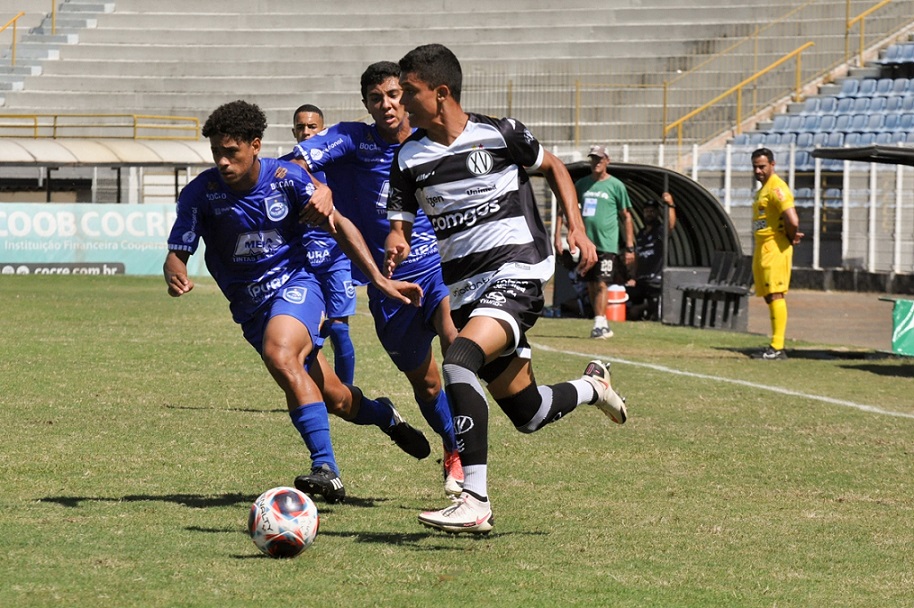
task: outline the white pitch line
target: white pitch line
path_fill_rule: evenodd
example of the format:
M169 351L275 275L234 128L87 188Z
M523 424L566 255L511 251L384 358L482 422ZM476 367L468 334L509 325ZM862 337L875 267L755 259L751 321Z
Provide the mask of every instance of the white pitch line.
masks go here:
M808 399L882 415L914 419L914 414L886 410L873 406L823 396L804 393L784 388L765 385L742 380L691 372L670 368L665 366L616 358L607 358L602 359L624 364L651 369L661 372L701 379L739 385L755 389L764 390L781 394ZM533 347L547 351L570 355L578 356L589 359L601 358L591 353L587 353L557 349L545 345L530 343Z

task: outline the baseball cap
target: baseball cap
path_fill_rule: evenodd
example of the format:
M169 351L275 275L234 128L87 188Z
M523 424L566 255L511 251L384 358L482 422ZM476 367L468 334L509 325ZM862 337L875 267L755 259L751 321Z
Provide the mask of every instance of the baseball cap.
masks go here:
M661 202L657 199L650 199L644 203L645 208L646 207L653 207L660 208L661 206Z
M605 146L601 145L592 145L588 154L588 156L594 156L603 157L609 160L610 156Z

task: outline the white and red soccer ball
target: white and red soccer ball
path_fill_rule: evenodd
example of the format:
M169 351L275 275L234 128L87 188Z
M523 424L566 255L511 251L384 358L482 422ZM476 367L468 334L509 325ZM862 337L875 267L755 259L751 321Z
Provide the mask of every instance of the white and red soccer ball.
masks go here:
M312 544L317 534L319 526L319 514L313 501L305 494L294 488L288 487L277 487L266 491L257 498L251 506L248 522L248 531L255 545L265 554L274 558L289 558L297 556Z

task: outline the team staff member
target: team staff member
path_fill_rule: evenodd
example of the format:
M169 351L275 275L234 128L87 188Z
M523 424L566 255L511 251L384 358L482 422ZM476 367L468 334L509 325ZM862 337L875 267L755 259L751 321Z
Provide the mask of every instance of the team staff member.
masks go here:
M766 360L787 359L784 349L788 313L785 295L789 288L792 263L793 246L798 244L804 235L799 229L799 222L792 193L787 185L775 172L775 158L771 149L761 148L751 154L754 176L761 186L756 194L753 205L753 230L755 241L753 260L753 271L756 295L764 298L769 307L772 331L771 344L757 357Z
M591 175L583 177L574 184L587 236L596 246L599 262L584 276L594 313L594 323L590 338L604 339L612 337L613 333L605 317L607 302L607 286L624 282L625 267L634 263L635 257L633 224L630 210L632 206L626 188L621 181L608 173L610 158L605 146L595 145L590 148ZM562 251L561 235L562 215L558 214L556 226L556 246L558 253ZM625 252L624 257L619 256L620 232L620 221L624 231Z

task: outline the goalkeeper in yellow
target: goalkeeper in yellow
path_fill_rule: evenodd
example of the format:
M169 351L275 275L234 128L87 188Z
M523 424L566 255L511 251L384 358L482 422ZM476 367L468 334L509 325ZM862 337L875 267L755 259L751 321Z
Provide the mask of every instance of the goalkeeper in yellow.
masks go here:
M762 184L755 196L752 215L755 244L753 259L753 271L756 295L764 298L769 307L772 331L771 344L757 357L766 360L787 359L784 349L787 320L787 307L785 295L789 288L792 262L793 246L798 244L804 235L798 230L799 222L792 192L785 182L775 173L775 161L773 152L765 147L751 153L754 177Z

